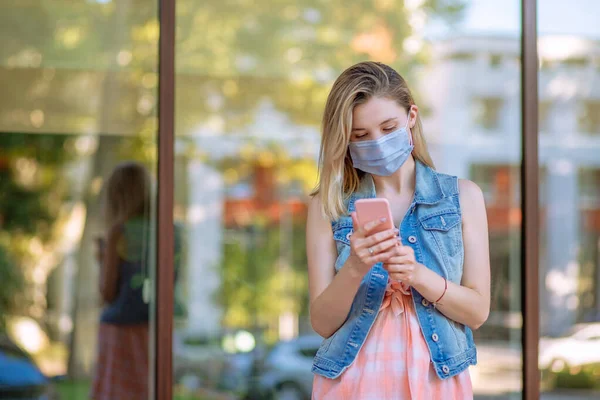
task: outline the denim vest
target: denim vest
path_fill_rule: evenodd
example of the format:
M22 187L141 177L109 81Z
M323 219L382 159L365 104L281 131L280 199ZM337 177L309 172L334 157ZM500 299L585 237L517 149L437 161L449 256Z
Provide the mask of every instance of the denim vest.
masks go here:
M439 173L416 160L416 185L414 198L400 226L400 233L404 245L412 246L417 261L452 282L460 284L463 270L464 252L462 237L462 223L457 178ZM333 335L323 341L314 359L312 372L331 379L337 378L352 364L361 348L376 318L384 297L388 279L388 274L381 264L376 264L363 278L345 322ZM477 362L477 356L471 329L444 316L414 289L410 290L421 330L425 339L436 374L440 379L447 379L458 374ZM354 204L357 199L376 197L372 176L366 175L361 181L360 188L347 199L348 214L331 223L338 254L335 266L336 273L342 268L350 253L350 238L353 228L350 213L355 210Z

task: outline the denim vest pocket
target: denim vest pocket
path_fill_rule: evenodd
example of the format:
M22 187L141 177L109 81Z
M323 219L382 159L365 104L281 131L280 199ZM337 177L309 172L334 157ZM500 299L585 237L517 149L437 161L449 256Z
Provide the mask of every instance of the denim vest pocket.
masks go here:
M420 218L420 223L424 230L430 233L429 238L433 239L437 244L440 251L450 257L456 256L462 249L462 234L461 217L460 213L453 209L445 209Z
M353 232L353 225L352 221L350 217L344 217L332 226L334 240L341 243L350 246L350 238Z
M338 272L346 261L350 254L350 238L353 232L353 226L351 217L343 217L332 226L334 242L335 240L338 256L335 265L335 271Z

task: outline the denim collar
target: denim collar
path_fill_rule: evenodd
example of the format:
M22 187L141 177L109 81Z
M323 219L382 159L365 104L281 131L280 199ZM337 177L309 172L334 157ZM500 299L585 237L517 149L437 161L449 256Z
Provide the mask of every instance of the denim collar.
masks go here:
M423 204L432 205L437 203L446 197L439 179L438 173L428 166L424 164L419 160L415 160L416 168L416 180L414 198L411 207L414 207L415 204ZM359 199L364 198L372 198L376 197L375 185L371 174L365 174L360 183L359 189L350 196L348 207L349 212L354 212L354 202Z
M444 198L446 197L439 179L438 173L431 168L420 161L416 159L416 179L415 198L415 202L419 204L436 204Z

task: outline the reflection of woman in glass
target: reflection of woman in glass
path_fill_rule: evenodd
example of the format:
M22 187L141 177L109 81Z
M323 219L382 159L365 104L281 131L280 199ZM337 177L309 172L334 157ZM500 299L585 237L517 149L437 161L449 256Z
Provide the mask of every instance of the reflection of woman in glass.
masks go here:
M329 95L324 114L319 185L310 203L307 230L307 243L312 327L325 339L316 355L313 366L315 377L313 395L315 399L472 399L472 390L468 367L476 363L476 352L471 329L476 329L484 323L489 313L490 293L489 249L486 214L482 192L474 183L435 171L424 140L418 108L404 79L390 67L379 63L366 62L351 67L338 78ZM354 205L358 198L384 197L389 201L396 228L372 235L373 228L386 221L377 220L358 225Z
M146 399L148 395L148 307L143 298L143 287L147 273L148 259L150 195L151 180L147 170L140 164L129 162L116 167L106 184L104 201L105 221L107 228L106 240L99 240L99 260L101 265L100 282L100 293L105 304L101 316L99 332L97 367L92 389L91 397L97 400Z

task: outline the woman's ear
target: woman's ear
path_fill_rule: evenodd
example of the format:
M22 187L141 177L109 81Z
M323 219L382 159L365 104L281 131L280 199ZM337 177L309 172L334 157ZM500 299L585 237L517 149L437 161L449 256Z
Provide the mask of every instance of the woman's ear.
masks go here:
M408 114L409 120L409 128L411 128L411 129L415 126L416 122L416 118L418 114L418 106L413 104L413 105L410 106Z

